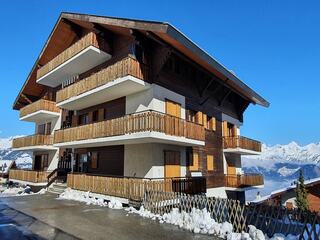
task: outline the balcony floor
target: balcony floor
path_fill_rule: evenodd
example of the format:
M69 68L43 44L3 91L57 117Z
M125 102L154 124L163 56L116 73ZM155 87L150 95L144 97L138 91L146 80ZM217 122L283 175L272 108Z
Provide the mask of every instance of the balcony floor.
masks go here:
M13 151L54 151L58 150L58 148L51 145L37 145L35 146L28 146L17 148L12 148Z
M243 155L259 155L262 153L260 152L251 150L240 148L227 148L229 149L224 149L223 152L226 153L236 154Z
M60 115L60 113L47 111L45 110L40 110L33 113L27 115L20 118L21 121L33 122L46 121L54 118L58 118Z
M58 86L67 79L79 74L87 71L111 58L111 55L93 46L89 46L51 71L38 79L37 83L45 85L53 88Z
M150 88L150 84L140 79L128 75L128 76L123 77L107 83L103 85L88 91L84 93L61 102L57 104L58 107L70 110L77 110L82 109L102 103L124 96L126 96L142 91L146 90Z
M157 132L138 132L140 133L124 134L126 135L107 137L99 138L68 142L54 144L55 147L93 147L108 146L115 145L130 144L153 143L161 143L178 145L185 146L204 146L206 142L197 140L190 139L183 137L172 136Z

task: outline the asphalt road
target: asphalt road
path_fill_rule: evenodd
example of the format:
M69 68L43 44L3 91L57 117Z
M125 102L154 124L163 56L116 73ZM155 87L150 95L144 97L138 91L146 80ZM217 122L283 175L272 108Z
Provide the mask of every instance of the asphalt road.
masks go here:
M127 211L110 209L103 207L86 205L75 201L58 200L54 194L47 193L43 195L23 196L16 197L0 198L0 232L1 240L30 239L88 239L92 240L97 239L119 240L136 239L142 240L173 239L177 240L181 239L185 240L194 239L214 239L214 237L190 233L179 228L168 224L163 224L132 214L127 215Z

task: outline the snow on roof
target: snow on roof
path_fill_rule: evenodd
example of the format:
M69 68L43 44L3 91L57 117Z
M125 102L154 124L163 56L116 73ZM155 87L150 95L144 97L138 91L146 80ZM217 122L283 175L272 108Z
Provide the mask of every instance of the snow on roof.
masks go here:
M7 174L12 165L14 161L12 160L0 160L0 174Z
M296 185L294 184L284 188L273 191L268 195L264 196L256 199L250 202L254 203L260 203L265 201L271 198L275 195L281 194L282 193L296 188ZM320 183L320 177L316 178L315 178L307 180L303 183L305 183L305 186L311 185L318 182Z

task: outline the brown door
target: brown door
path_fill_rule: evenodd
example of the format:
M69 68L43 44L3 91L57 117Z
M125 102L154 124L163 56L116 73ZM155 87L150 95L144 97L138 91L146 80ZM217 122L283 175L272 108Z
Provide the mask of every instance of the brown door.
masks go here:
M42 159L41 155L36 155L35 157L34 166L34 170L39 171L41 170L41 163Z
M164 169L165 177L167 178L180 177L180 152L178 151L165 151L164 154L164 165L165 171Z

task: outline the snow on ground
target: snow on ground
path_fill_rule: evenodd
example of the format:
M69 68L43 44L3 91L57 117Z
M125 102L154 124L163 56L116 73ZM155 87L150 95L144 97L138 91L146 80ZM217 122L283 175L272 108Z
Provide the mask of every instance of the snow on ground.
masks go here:
M32 192L30 187L28 186L24 187L20 186L16 187L8 187L1 185L0 186L0 198L3 197L23 196L30 195L39 194L43 194L47 191L45 189L41 189L39 192L35 193Z
M114 209L122 209L122 203L115 198L110 198L112 199L108 202L103 199L104 198L99 198L95 195L89 192L85 192L71 189L72 188L67 188L64 192L60 194L58 198L60 199L71 200L82 202L87 204L88 205L97 205Z
M158 220L160 224L165 223L172 224L191 232L196 233L214 235L229 240L268 240L269 238L263 234L261 230L257 229L253 226L249 226L249 233L241 232L243 233L234 233L232 224L228 222L218 223L211 217L209 212L205 209L200 210L200 209L193 208L190 214L184 211L180 212L178 208L173 208L170 213L168 213L161 215L152 213L141 206L142 207L138 210L133 207L129 207L124 209L129 214L136 214L142 217L154 220ZM122 209L122 203L114 197L108 202L104 199L93 193L80 191L67 188L64 192L59 195L58 199L72 200L82 202L91 205L97 205L114 209ZM280 234L275 234L271 240L292 240L299 239L295 236L288 236L286 237Z

